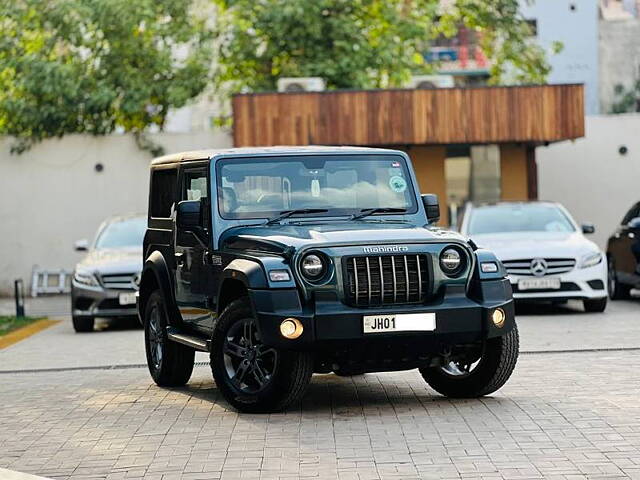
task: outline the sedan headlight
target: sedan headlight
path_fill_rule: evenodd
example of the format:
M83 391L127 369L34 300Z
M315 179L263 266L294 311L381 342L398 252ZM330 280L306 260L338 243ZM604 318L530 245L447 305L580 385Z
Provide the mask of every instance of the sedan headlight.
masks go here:
M448 276L457 276L464 270L466 262L464 254L458 249L453 247L449 247L444 249L440 255L440 261L439 261L441 270Z
M327 262L320 254L310 253L303 257L300 265L301 271L305 278L312 281L316 281L323 277L327 270Z
M73 278L77 283L88 286L96 287L100 286L94 274L85 272L76 271Z
M586 268L594 266L602 262L602 253L598 252L590 253L582 257L579 264L579 268Z

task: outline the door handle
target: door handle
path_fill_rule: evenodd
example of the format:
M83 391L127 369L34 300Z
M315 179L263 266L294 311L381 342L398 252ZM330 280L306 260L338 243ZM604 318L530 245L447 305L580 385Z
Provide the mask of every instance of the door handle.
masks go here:
M176 262L176 263L178 267L182 267L184 265L183 252L175 252L174 255Z

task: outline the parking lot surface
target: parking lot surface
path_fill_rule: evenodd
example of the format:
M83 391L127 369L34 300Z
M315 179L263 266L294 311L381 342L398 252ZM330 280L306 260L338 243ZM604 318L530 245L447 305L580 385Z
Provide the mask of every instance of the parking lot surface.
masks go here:
M344 377L316 375L303 402L287 413L267 415L237 414L221 399L207 366L197 366L188 387L168 391L154 386L145 368L141 331L125 321L90 334L74 334L69 320L0 352L0 467L56 478L100 479L331 478L358 479L397 478L640 478L640 301L613 302L605 314L584 314L577 304L554 308L522 307L518 316L523 351L514 375L504 388L491 397L475 400L448 400L433 392L415 371ZM205 363L205 354L196 359Z

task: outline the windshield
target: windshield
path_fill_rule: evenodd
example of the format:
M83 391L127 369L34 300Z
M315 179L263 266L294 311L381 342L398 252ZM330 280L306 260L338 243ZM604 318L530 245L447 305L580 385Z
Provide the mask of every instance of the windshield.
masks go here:
M417 209L413 188L405 160L397 155L356 155L350 156L325 156L258 158L224 160L218 163L217 175L220 214L225 219L270 218L288 210L307 209L325 209L326 212L309 213L310 216L326 216L351 215L372 208L391 208L406 209L406 213L415 213ZM387 215L405 213L387 211Z
M96 241L95 249L106 249L132 247L142 247L145 233L147 226L147 221L146 217L138 217L130 219L112 222L108 224L100 233Z
M564 212L555 205L541 204L517 204L515 205L500 205L479 207L472 210L468 230L468 235L480 234L521 232L574 232L575 228Z

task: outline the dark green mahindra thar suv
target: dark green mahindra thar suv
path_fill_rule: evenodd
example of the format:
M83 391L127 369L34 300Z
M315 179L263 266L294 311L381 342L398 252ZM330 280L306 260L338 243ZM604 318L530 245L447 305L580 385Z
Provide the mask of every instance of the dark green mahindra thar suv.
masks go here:
M409 157L402 151L348 147L277 147L188 152L162 157L152 161L147 232L144 241L144 264L137 301L139 316L145 330L146 355L151 376L159 386L184 386L193 372L195 351L209 352L212 374L221 393L232 406L243 412L269 412L281 410L302 398L313 373L333 373L344 376L373 372L417 369L435 391L450 397L478 397L498 390L512 374L519 351L511 288L503 267L491 252L480 249L460 235L434 226L440 214L436 195L420 195Z

